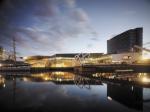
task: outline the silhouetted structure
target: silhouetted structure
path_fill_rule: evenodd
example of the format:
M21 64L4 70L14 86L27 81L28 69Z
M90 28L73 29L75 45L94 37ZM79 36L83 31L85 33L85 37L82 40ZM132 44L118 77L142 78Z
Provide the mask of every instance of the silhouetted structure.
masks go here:
M113 54L126 52L130 52L132 51L136 52L140 52L142 51L138 49L134 49L133 51L134 45L138 45L138 46L142 47L143 41L143 28L134 28L136 29L131 29L120 34L114 37L109 40L107 40L107 53L109 54Z

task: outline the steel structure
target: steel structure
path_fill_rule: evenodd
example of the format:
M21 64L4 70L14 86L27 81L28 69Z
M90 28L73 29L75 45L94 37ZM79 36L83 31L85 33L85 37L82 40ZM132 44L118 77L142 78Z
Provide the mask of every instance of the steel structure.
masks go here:
M79 53L81 54L77 54L75 57L75 61L79 63L81 65L83 65L85 60L85 59L90 57L90 53Z

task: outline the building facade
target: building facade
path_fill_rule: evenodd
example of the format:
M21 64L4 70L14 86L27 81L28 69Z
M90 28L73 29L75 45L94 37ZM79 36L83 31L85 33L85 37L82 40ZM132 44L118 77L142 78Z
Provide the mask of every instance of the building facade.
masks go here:
M82 54L78 53L72 53L70 54L57 54L53 55L50 59L51 67L69 67L80 66L82 64L99 64L99 58L104 54L102 53L80 53ZM76 57L78 54L79 58L77 60Z
M32 67L71 67L78 66L82 64L99 64L101 60L100 60L103 55L103 53L80 53L82 54L78 53L67 53L63 54L57 54L50 56L32 56L26 57L24 58L25 62L29 63ZM79 60L75 58L78 54L80 58ZM86 57L83 57L83 55L86 55Z
M142 47L143 43L143 28L134 28L136 29L131 29L120 34L114 37L109 40L107 40L107 53L110 54L114 54L128 52L134 51L135 52L141 52L141 50L139 49L134 48L134 44L135 45Z
M128 52L124 53L112 54L105 54L100 57L99 57L98 61L99 59L99 64L118 64L125 63L132 64L130 63L135 63L139 62L137 61L141 59L141 53L135 52Z
M30 56L22 58L26 61L25 62L29 64L33 67L46 67L51 66L50 63L49 58L50 60L50 56Z
M50 59L51 67L73 67L74 65L75 54L76 55L78 54L74 53L72 54L58 54L52 55Z

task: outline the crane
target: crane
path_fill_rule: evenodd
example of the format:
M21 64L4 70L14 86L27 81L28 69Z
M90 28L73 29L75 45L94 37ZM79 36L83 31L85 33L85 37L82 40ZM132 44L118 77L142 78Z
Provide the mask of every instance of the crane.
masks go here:
M143 51L143 50L149 52L150 54L150 49L144 48L137 45L134 45L134 49L135 48L139 49Z
M141 56L142 62L146 63L144 62L148 63L150 62L146 59L150 59L149 56L150 55L144 55L147 53L142 53L142 58ZM143 47L137 46L139 45L134 45L134 48L139 49L142 51L144 51L148 53L150 53L150 49ZM137 62L139 62L138 60Z

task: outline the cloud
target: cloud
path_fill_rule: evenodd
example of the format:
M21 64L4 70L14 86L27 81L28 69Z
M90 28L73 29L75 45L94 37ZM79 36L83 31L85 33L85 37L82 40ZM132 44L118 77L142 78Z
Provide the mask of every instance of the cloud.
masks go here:
M85 11L82 10L84 9L78 8L72 11L72 16L76 21L81 22L88 22L89 21L89 17L88 16L85 12Z
M35 11L35 15L44 17L48 17L55 16L58 12L59 14L59 8L57 6L58 4L53 0L46 0L42 1L44 0L39 0L36 6ZM40 4L44 6L42 6L40 8Z
M88 43L87 48L91 48L93 45L94 44L89 44Z
M64 2L66 5L64 6L67 6L69 8L75 8L76 6L75 0L64 0Z
M129 15L135 15L136 13L136 11L132 10L127 10L123 13L128 16Z
M20 1L14 0L12 1L8 0L3 3L4 4L0 11L0 20L3 22L0 22L0 29L2 29L0 32L0 38L2 41L1 40L0 44L7 48L11 48L11 41L13 37L15 37L17 42L18 49L23 52L25 48L32 54L44 53L49 56L49 51L52 51L52 53L61 52L63 49L65 44L65 40L69 38L79 38L79 35L89 34L95 37L96 33L94 29L91 27L90 23L90 19L88 15L82 8L78 7L75 0L61 0L63 1L55 0L35 0L30 0ZM46 53L47 50L48 52Z
M91 38L92 41L98 41L100 40L96 37Z

